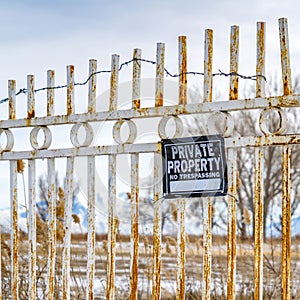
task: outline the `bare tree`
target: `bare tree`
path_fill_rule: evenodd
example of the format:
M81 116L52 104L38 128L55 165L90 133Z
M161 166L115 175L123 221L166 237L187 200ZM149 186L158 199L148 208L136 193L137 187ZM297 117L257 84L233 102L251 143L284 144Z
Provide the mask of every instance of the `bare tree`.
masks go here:
M253 188L254 182L254 148L247 148L239 149L237 153L237 169L238 179L237 188L238 201L237 205L238 211L238 222L237 224L239 232L242 238L246 238L249 233L247 230L249 223L245 221L245 212L250 211L252 215L252 225L254 229L254 192ZM266 227L267 221L270 216L270 208L275 202L279 203L281 199L282 179L282 172L281 147L273 146L265 147L264 164L264 183L263 187L264 201L263 215L264 237L266 237ZM258 118L258 111L241 111L234 114L235 126L233 136L252 136L263 135L257 130ZM291 196L291 214L294 215L300 203L300 157L297 152L299 151L298 146L292 146L292 171L291 175L293 187L293 192ZM208 134L206 126L207 120L207 116L198 116L191 119L187 119L186 123L189 134L194 135ZM288 133L298 133L300 130L300 125L297 121L299 113L296 109L290 109L286 111L290 119ZM268 83L268 93L272 95L281 93L277 80ZM278 119L275 115L271 115L268 120L268 125L271 131L278 126ZM299 91L300 87L300 77L294 79L294 92ZM245 98L248 98L250 94L254 94L254 90L250 87L245 93ZM190 96L195 99L199 98L199 90Z

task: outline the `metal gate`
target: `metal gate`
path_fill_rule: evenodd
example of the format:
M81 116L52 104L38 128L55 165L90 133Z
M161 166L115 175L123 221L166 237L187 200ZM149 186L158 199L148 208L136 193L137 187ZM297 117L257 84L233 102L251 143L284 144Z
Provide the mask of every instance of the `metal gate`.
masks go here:
M285 134L286 116L285 108L300 106L300 97L293 94L289 56L287 19L281 18L279 24L283 96L265 97L265 23L257 23L256 76L243 76L238 73L239 57L239 28L232 25L230 37L230 73L213 73L213 30L205 30L204 51L204 73L188 72L187 64L186 36L179 36L179 74L171 75L165 67L165 44L157 43L156 61L149 61L141 58L141 50L135 48L132 61L125 63L133 65L132 84L132 108L120 109L118 105L118 84L119 72L125 65L119 63L119 55L112 55L111 70L97 71L97 60L90 60L88 80L81 84L76 83L74 77L74 66L67 66L67 85L55 86L53 69L47 72L47 87L36 90L32 74L27 77L28 87L17 92L15 80L8 80L8 98L1 101L2 109L8 103L8 120L0 120L0 134L2 141L0 152L0 162L9 161L11 218L10 253L10 278L1 277L1 289L6 284L10 285L12 299L20 299L19 292L22 278L26 277L29 283L27 299L37 299L39 291L37 287L37 260L41 259L37 253L36 204L37 199L36 186L36 161L47 160L48 202L48 251L45 281L47 299L53 299L59 295L60 299L71 299L71 259L72 205L74 164L78 157L86 157L88 169L88 228L86 254L86 299L99 299L95 292L94 282L97 276L97 265L95 219L95 161L98 156L106 156L108 160L108 208L107 265L105 283L106 299L115 299L117 217L116 212L116 180L117 157L122 154L130 155L131 200L130 268L129 281L130 299L138 299L139 275L139 207L139 156L143 153L154 153L153 188L154 209L153 226L153 254L150 292L152 299L161 299L162 269L161 201L163 197L161 182L161 150L159 139L170 138L167 128L169 122L174 122L175 129L172 137L180 137L183 127L181 116L207 114L213 121L221 116L227 124L221 133L224 137L227 154L229 184L228 195L227 280L227 299L235 299L236 283L236 242L236 203L237 193L236 154L238 148L251 147L255 148L255 166L254 203L255 207L254 248L254 299L263 299L263 196L264 147L276 146L282 148L282 272L281 277L282 299L290 299L290 283L291 219L290 206L291 184L291 144L300 144L300 137L297 133L290 135ZM212 203L210 197L204 200L203 235L203 267L198 266L202 276L202 299L210 299L212 268ZM185 266L186 249L185 226L185 207L187 199L176 199L177 212L176 281L176 299L184 299L186 287ZM66 183L64 217L64 237L61 250L61 269L57 269L56 214L57 197L55 183L55 172L61 167L55 162L60 158L66 158ZM18 218L18 174L20 161L26 161L28 172L28 240L20 237ZM234 121L231 112L259 109L259 127L262 134L257 136L234 136ZM154 98L156 103L153 107L142 107L140 82L142 65L150 62L156 65ZM157 142L139 143L135 141L138 134L135 120L147 118L160 119L157 130L158 136ZM109 108L105 111L96 111L96 76L104 72L110 72L110 85ZM94 134L91 124L97 122L113 122L113 143L109 145L92 145ZM203 101L196 103L188 103L187 78L189 74L203 75ZM229 101L211 101L214 76L229 76ZM166 106L164 102L164 81L166 73L179 79L178 90L178 104ZM256 80L256 97L249 99L238 99L238 83L241 78ZM88 84L88 99L85 112L78 113L75 106L74 90L76 85ZM52 132L55 127L68 131L73 147L52 147ZM22 151L14 151L15 130L29 128L28 132L31 149ZM65 105L66 113L62 115L55 114L54 91L64 87L67 92ZM35 116L36 107L35 94L45 90L47 101L47 110L43 116ZM17 117L16 96L23 93L27 95L27 116ZM267 121L269 112L277 112L281 123L275 131L269 130ZM20 255L28 257L28 269L20 271ZM20 243L28 243L28 253L20 253ZM121 132L124 125L128 127L128 135L125 139ZM65 129L64 124L73 124L70 132ZM84 138L80 138L80 131L84 131Z

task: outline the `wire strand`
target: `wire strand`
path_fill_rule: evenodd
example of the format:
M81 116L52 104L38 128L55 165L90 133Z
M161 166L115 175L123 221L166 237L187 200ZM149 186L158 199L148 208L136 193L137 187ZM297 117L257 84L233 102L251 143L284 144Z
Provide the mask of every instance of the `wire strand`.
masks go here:
M218 76L226 76L224 77L235 76L247 80L255 80L260 77L264 79L265 82L267 82L266 77L263 75L258 74L250 76L246 76L235 72L225 73L219 69L217 73L212 74L213 77ZM166 68L163 69L167 77L176 78L185 75L204 76L204 72L199 72L191 71L180 73L172 73ZM118 71L121 71L126 65L126 67L135 62L141 62L156 65L157 63L153 61L146 59L134 58L130 60L122 63L119 67ZM95 75L107 73L111 73L111 70L100 70L90 74L88 78L83 82L75 82L73 86L83 86L87 84L91 79ZM35 93L42 91L53 89L54 90L59 89L63 89L68 87L68 85L60 85L53 87L46 87L35 89L34 92ZM27 89L22 87L16 94L16 96L27 93ZM0 100L0 104L7 102L10 98L5 98Z

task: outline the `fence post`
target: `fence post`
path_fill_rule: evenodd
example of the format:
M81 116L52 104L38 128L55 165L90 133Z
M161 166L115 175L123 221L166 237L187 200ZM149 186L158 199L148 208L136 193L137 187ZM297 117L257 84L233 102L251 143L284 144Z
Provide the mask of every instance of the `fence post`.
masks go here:
M204 198L203 215L203 272L202 295L203 299L210 300L211 282L211 259L212 237L212 208L211 197ZM212 75L213 53L213 31L210 29L205 30L204 55L204 83L203 98L203 102L212 102L212 93L213 79Z

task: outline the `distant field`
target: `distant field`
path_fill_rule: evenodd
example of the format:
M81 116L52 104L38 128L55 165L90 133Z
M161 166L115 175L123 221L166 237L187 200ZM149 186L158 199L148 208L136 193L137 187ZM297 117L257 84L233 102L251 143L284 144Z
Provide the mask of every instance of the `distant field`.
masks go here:
M201 287L203 264L202 236L187 236L186 253L186 299L201 299ZM281 239L268 240L264 247L264 299L281 299ZM237 248L236 299L252 299L254 284L254 268L253 245L250 240L246 242L238 242ZM86 235L72 235L71 262L71 273L72 299L85 299L87 254ZM213 238L212 261L212 287L211 291L212 299L226 299L227 258L226 237L214 237ZM176 283L176 239L171 236L164 236L162 240L162 299L175 299ZM128 299L129 295L130 263L130 236L118 236L116 248L117 252L116 259L116 278L115 283L116 299ZM139 259L139 299L151 299L152 259L152 238L148 236L140 236ZM107 235L98 235L96 246L96 264L95 299L105 299L107 248ZM300 270L299 266L300 258L300 246L296 237L292 242L291 259L292 257L291 275L292 297L300 300ZM47 255L47 249L43 243L39 243L37 251L38 255L38 267L37 267L39 299L43 299L45 291L45 283ZM20 244L20 289L24 289L24 292L20 291L20 299L26 299L26 289L28 285L26 274L28 268L26 235L24 235ZM8 259L10 255L9 242L9 236L2 236L2 291L9 293L9 266ZM56 283L57 297L60 297L61 285L61 263L62 245L58 243L57 252L57 269Z

